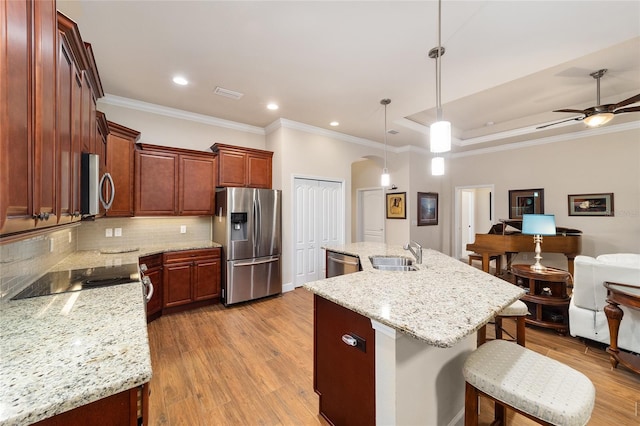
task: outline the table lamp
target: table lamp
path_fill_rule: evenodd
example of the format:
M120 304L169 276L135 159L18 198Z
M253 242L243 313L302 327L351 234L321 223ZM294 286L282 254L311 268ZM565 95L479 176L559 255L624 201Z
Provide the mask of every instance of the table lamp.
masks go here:
M522 234L534 236L536 264L530 266L533 271L543 271L547 268L540 263L541 257L541 250L542 236L551 236L556 235L555 216L551 214L523 214Z

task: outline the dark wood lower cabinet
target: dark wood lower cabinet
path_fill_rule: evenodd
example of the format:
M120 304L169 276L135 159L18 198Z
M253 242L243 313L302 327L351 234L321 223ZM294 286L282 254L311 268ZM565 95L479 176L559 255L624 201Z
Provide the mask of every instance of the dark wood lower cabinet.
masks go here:
M34 426L84 426L88 425L97 426L146 426L148 422L149 392L149 383L99 400L60 414L35 423Z
M189 308L201 304L214 303L220 299L221 260L221 251L218 247L209 249L189 250L165 253L163 260L164 265L163 276L163 313L178 309Z
M319 396L319 410L321 415L334 425L374 425L376 417L375 408L375 332L372 327L370 319L318 296L314 295L314 389Z

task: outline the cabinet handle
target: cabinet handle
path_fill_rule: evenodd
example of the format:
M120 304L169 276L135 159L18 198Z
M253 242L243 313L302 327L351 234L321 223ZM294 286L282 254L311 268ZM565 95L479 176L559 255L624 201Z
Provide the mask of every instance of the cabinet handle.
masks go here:
M342 341L346 344L353 347L357 346L357 340L353 337L350 335L346 334L342 336Z

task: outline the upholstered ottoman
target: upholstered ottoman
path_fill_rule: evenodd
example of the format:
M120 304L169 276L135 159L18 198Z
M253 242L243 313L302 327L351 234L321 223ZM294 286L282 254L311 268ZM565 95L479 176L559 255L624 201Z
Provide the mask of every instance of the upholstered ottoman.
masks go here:
M478 425L478 396L483 395L498 403L495 416L496 420L504 422L504 406L508 407L541 424L569 426L584 426L590 419L595 399L595 389L591 381L583 374L555 360L515 344L502 340L495 340L486 343L470 354L463 367L463 373L466 383L465 412L465 426Z

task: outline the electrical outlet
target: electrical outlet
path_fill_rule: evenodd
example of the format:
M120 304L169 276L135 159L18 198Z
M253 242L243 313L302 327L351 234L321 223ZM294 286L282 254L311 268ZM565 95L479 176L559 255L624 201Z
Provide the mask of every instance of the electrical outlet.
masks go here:
M115 228L114 231L114 236L117 237L121 237L122 235L122 228Z
M180 228L180 232L181 234L185 234L187 230L186 225L181 225Z
M72 243L72 235L71 231L69 231L68 236L68 242L71 243Z
M109 238L113 236L113 229L111 228L106 228L105 231L105 237Z
M54 239L49 239L49 252L53 252L54 250Z

